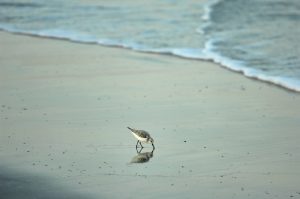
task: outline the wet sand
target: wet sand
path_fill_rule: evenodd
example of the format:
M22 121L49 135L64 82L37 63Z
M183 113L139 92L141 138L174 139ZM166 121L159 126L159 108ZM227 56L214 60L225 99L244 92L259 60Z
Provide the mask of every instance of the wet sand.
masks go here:
M1 176L7 177L0 179L25 179L13 173L24 173L24 176L41 176L43 189L47 187L49 192L57 190L53 183L71 194L78 194L91 198L253 198L300 198L300 147L299 143L300 95L269 84L246 78L239 74L227 70L213 63L152 54L137 53L129 50L74 43L64 41L18 35L1 32L0 37L0 132L0 142ZM138 154L135 148L136 141L126 126L148 130L155 140L155 151L149 144ZM5 183L0 190L15 189L16 183ZM33 184L30 189L36 187L34 178L24 177ZM37 185L33 196L41 192L42 188Z
M1 198L6 199L34 198L42 198L47 199L60 198L71 199L78 198L82 199L87 198L93 198L93 196L89 196L86 192L83 196L81 193L68 188L59 186L59 181L55 180L48 176L43 178L41 175L28 174L21 172L16 172L16 170L10 170L6 168L0 168L0 188Z

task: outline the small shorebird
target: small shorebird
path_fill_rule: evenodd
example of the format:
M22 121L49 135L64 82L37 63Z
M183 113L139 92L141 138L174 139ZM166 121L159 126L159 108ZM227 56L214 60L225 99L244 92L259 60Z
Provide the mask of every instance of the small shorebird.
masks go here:
M153 143L154 143L153 137L152 139L150 135L148 132L147 132L143 130L138 130L128 127L127 127L138 140L136 146L137 149L139 143L142 148L143 148L142 143L141 145L142 141L144 143L151 143L153 147L154 150L155 148Z

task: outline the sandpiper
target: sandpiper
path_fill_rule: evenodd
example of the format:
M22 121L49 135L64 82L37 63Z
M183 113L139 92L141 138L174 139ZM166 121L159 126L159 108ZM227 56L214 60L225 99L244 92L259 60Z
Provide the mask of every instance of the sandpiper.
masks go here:
M155 148L153 143L154 143L153 137L152 139L150 135L148 132L147 132L143 130L138 130L128 127L127 127L138 140L136 146L137 149L139 143L142 148L143 148L142 142L145 143L151 143L153 147L153 149Z

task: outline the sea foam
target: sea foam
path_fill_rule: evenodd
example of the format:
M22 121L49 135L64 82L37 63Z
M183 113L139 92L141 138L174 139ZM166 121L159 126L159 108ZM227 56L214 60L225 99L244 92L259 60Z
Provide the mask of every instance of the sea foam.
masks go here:
M45 2L39 4L44 10L33 7L19 7L13 5L5 9L0 9L0 15L5 16L0 19L0 29L10 32L48 38L65 40L82 43L124 48L140 52L153 53L172 55L187 59L209 60L219 64L231 70L236 71L246 76L275 84L296 91L300 91L300 77L295 76L284 73L289 69L297 71L298 56L296 47L294 54L287 56L287 62L282 61L284 72L276 71L272 63L278 64L272 57L278 58L272 54L274 48L263 51L266 46L281 41L279 35L271 37L263 32L255 32L256 30L263 31L264 23L256 29L246 29L251 25L255 25L268 19L268 15L261 19L252 18L260 8L268 9L268 2L255 2L245 7L243 0L236 0L236 2L220 0L212 0L197 2L190 0L176 4L168 1L162 7L160 1L154 1L145 8L128 6L125 4L121 7L117 5L118 9L108 9L111 5L99 8L88 4L82 4L66 0L66 2L57 1L53 3ZM297 1L286 4L272 4L274 10L282 11L282 5L290 6L288 12L292 13ZM237 12L242 9L248 9L253 8L251 17L247 16L247 12ZM287 54L293 45L286 44L281 42ZM290 17L280 20L293 20L288 23L298 23L299 19ZM294 45L300 40L292 36L285 41L292 41ZM255 63L269 63L264 66L256 66ZM266 11L258 13L257 17L263 15ZM253 62L248 62L254 59L259 61ZM298 32L294 29L288 32ZM38 0L32 0L38 4ZM189 7L189 13L185 12ZM259 7L260 3L265 6ZM279 57L279 61L284 60ZM254 3L258 4L256 8ZM26 14L23 13L26 8ZM54 12L46 12L50 10Z

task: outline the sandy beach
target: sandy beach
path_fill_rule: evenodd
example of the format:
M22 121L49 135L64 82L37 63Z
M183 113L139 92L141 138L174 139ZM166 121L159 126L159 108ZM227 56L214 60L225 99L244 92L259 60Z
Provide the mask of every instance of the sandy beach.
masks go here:
M206 199L219 198L300 198L300 143L300 94L283 89L274 85L247 78L213 63L196 60L188 60L170 56L134 52L126 49L106 47L42 38L0 32L0 194L6 198L31 198L35 196L42 198L166 198L202 198ZM126 126L149 131L155 140L155 151L149 144L138 154L135 147L136 141Z

